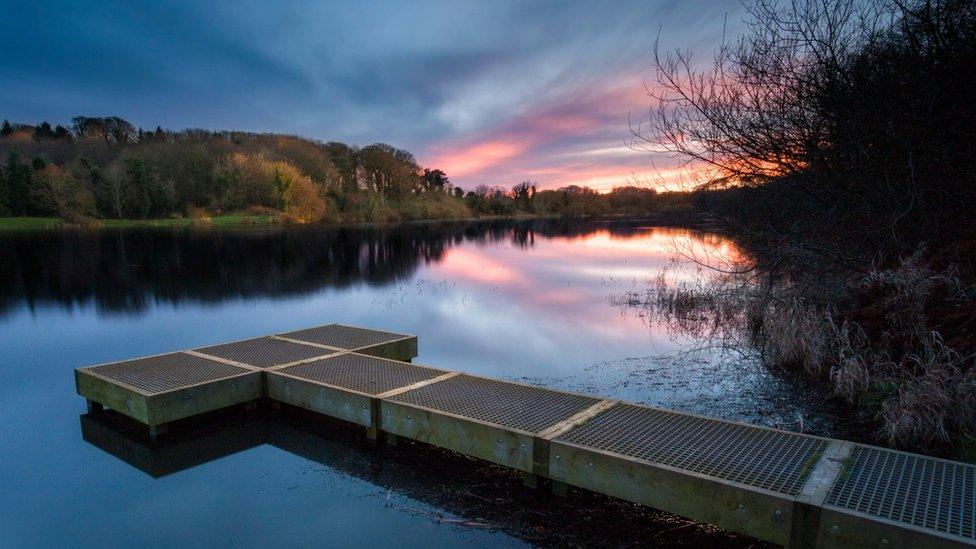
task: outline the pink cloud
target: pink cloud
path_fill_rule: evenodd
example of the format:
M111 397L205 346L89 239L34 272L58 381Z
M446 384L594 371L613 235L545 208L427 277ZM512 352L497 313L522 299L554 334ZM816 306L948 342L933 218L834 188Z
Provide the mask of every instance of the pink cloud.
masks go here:
M480 174L492 167L516 157L528 149L528 143L521 143L509 141L489 141L453 147L449 146L445 147L430 160L429 164L443 170L451 176L456 177L461 177Z
M673 187L686 174L663 155L653 163L648 153L629 149L625 144L630 137L628 119L631 112L646 112L650 100L640 82L610 78L554 104L542 105L491 129L433 146L421 157L426 165L443 169L456 184L468 189L484 184L507 187L526 179L534 180L543 188L555 188L568 185L583 185L605 192L617 186L639 183L661 188Z

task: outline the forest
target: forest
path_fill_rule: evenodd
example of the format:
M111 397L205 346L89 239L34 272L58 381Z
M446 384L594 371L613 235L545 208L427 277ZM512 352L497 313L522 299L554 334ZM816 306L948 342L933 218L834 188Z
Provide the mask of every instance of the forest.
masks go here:
M240 212L290 223L358 223L526 215L559 215L588 216L614 214L639 215L651 212L688 210L691 199L682 193L658 193L649 187L623 186L603 195L589 188L572 185L554 190L541 190L530 180L506 186L481 186L467 191L453 184L446 173L436 168L422 168L411 153L382 143L359 147L337 142L323 142L287 135L198 130L170 131L158 127L148 132L119 117L75 117L68 126L43 122L35 125L4 122L0 128L0 187L0 217L56 217L71 225L98 225L99 220L184 218L205 223L214 216Z

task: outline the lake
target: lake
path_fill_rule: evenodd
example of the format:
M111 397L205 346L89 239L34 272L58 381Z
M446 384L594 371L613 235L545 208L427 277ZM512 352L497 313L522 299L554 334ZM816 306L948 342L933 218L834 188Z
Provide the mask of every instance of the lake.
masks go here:
M421 448L397 449L391 457L365 447L355 433L305 417L270 418L258 411L245 418L254 429L241 429L236 418L219 417L194 425L167 446L153 451L124 423L90 419L74 387L72 368L338 322L418 335L423 364L761 424L827 435L834 427L820 400L750 361L726 355L637 310L615 305L614 296L643 289L662 272L679 281L708 275L677 249L718 257L741 253L733 242L719 235L686 228L649 226L646 222L532 220L422 224L361 228L261 227L17 232L0 235L0 347L2 354L0 449L5 466L0 471L0 538L5 546L385 546L507 545L593 542L582 522L612 523L625 506L593 497L553 504L523 489L497 469ZM674 521L627 505L626 514L667 530ZM569 509L558 518L569 532L539 532L561 505ZM623 526L610 538L623 543L644 531ZM700 539L735 540L706 530Z

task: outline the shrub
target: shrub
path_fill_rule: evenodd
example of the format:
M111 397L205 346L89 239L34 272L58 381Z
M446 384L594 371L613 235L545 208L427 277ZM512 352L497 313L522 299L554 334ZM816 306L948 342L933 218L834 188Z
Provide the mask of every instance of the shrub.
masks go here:
M284 212L286 220L298 223L311 223L321 221L326 213L326 204L311 181L306 178L300 178L292 181L284 193Z
M191 204L186 207L187 216L189 217L191 225L207 225L212 223L212 219L209 213L203 209Z
M87 216L91 216L94 211L94 197L74 175L61 169L57 165L50 164L34 174L33 179L32 199L38 211L55 214L62 218Z

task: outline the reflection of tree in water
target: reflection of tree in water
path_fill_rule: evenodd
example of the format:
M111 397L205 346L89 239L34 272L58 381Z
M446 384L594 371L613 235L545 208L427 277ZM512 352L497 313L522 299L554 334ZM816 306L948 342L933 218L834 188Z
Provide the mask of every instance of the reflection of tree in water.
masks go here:
M527 220L519 221L459 222L356 228L272 227L233 229L180 229L78 230L13 233L0 236L0 315L19 307L56 303L69 307L93 302L103 311L132 312L142 311L153 301L176 303L187 301L214 303L229 299L265 296L302 295L325 287L342 288L358 284L381 286L411 277L419 265L440 261L450 247L467 242L477 244L508 242L520 248L532 248L536 237L552 238L584 236L603 229L626 234L642 223L565 220Z

